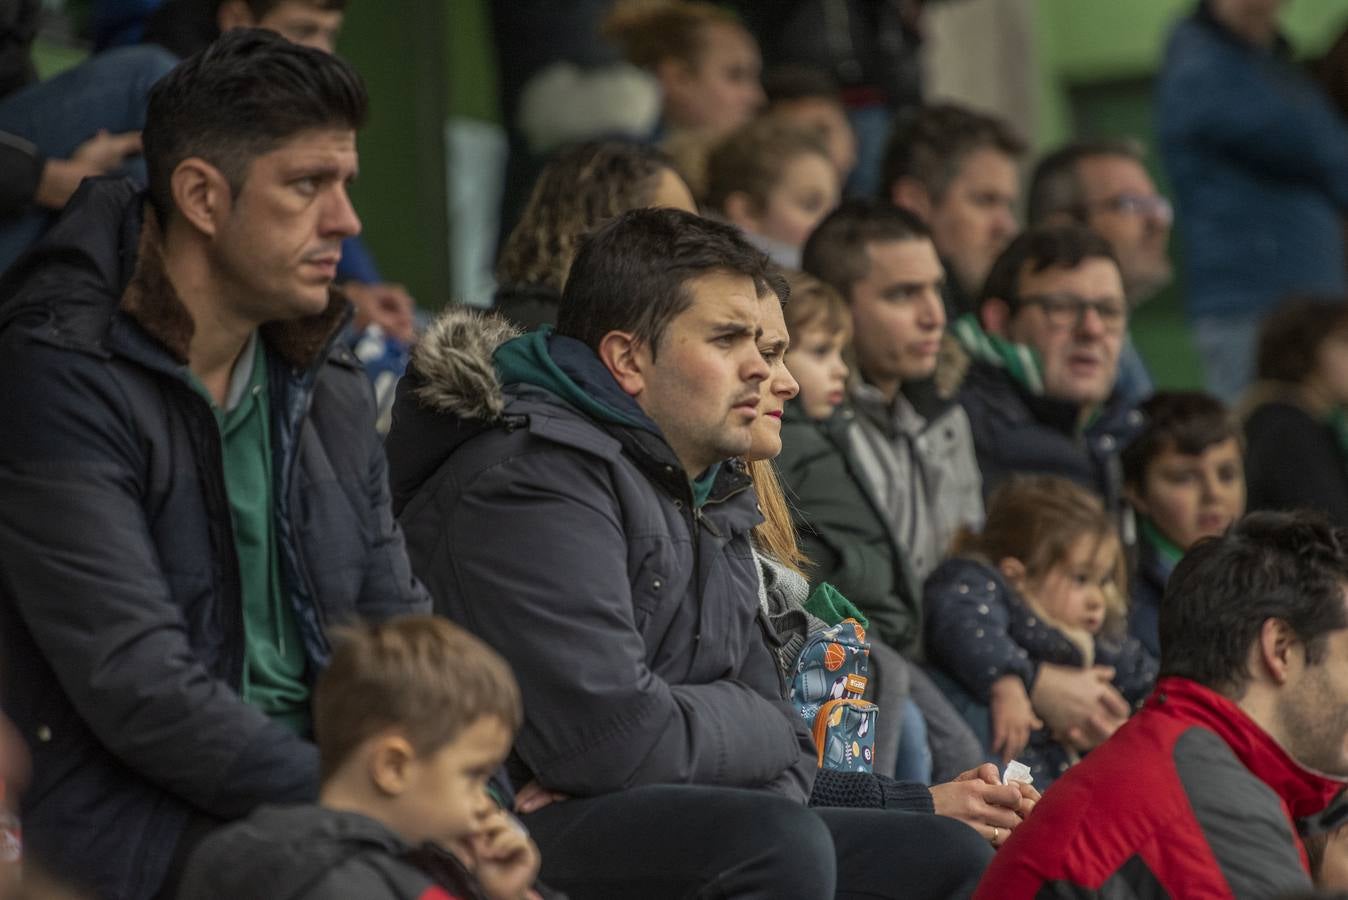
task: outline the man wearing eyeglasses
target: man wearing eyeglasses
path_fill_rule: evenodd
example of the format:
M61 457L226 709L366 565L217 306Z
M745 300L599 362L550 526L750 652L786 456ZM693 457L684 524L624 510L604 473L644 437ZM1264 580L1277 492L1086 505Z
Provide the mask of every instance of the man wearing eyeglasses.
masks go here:
M1170 202L1158 193L1144 165L1144 150L1134 139L1107 139L1075 141L1045 156L1034 169L1028 195L1028 221L1031 226L1075 222L1089 227L1107 239L1117 259L1130 312L1166 287L1173 278L1173 267L1167 251L1174 214ZM1136 403L1153 393L1153 382L1146 366L1130 340L1126 339L1121 351L1117 389Z
M1119 453L1140 426L1142 416L1116 390L1119 358L1127 327L1129 309L1119 265L1108 242L1092 230L1072 224L1034 227L1021 234L994 263L980 301L978 318L966 317L955 324L954 332L974 359L959 394L972 428L976 452L986 491L1017 472L1065 476L1099 493L1112 511L1122 510L1122 489Z

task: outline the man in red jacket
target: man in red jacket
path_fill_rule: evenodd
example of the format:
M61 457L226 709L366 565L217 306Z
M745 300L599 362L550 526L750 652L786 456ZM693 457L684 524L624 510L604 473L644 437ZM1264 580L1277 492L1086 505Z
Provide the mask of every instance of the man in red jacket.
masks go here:
M1055 785L995 858L974 898L1088 897L1269 897L1311 886L1297 823L1323 811L1348 777L1348 535L1309 513L1263 513L1250 516L1224 536L1202 542L1175 567L1160 611L1161 679L1144 709Z

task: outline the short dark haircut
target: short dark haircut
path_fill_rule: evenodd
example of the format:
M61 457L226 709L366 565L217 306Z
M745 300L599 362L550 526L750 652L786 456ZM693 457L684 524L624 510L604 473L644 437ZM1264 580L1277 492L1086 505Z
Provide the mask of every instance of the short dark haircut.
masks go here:
M1026 151L1026 143L1001 120L951 103L925 106L898 114L885 154L880 195L887 198L894 184L903 177L911 177L921 184L934 200L939 200L959 173L967 156L975 151L990 148L1016 160Z
M798 64L781 64L768 69L763 76L763 88L769 105L804 100L823 100L842 105L841 92L837 81L827 70L817 66Z
M347 0L244 0L256 22L273 11L284 3L289 2L321 9L327 11L333 11L344 12L347 5ZM220 0L219 6L225 1Z
M1027 223L1037 225L1053 214L1065 213L1083 224L1087 218L1085 187L1081 180L1078 167L1081 162L1100 157L1126 158L1144 166L1145 154L1142 143L1130 138L1094 138L1072 142L1044 156L1034 168L1027 193Z
M605 335L614 331L630 332L655 354L668 324L692 305L693 298L686 285L689 281L712 273L731 273L751 278L759 297L774 293L784 301L789 291L768 257L747 242L736 227L675 209L639 208L613 218L583 239L569 273L559 308L557 333L577 339L596 351Z
M980 296L979 308L989 299L996 298L1005 302L1013 313L1019 308L1019 281L1023 270L1028 266L1031 272L1038 273L1053 267L1076 269L1085 259L1102 258L1118 265L1114 252L1107 240L1092 230L1077 224L1035 226L1025 230L1013 240L992 265Z
M1241 697L1251 676L1246 662L1266 620L1283 620L1304 646L1308 666L1322 660L1328 633L1348 626L1344 592L1348 579L1348 532L1332 527L1322 513L1300 512L1254 512L1239 522L1225 535L1202 540L1178 563L1168 582L1161 606L1159 629L1161 649L1160 676L1182 676L1233 698Z
M364 124L369 103L363 81L351 66L334 55L295 44L265 29L236 29L224 35L200 53L183 62L160 80L151 91L143 136L150 200L162 217L173 212L171 176L182 160L197 156L222 171L236 195L241 188L252 160L306 130L333 128L357 130Z
M482 640L440 616L411 615L337 630L331 662L317 680L313 706L315 738L319 749L322 780L329 779L364 741L386 730L401 730L420 757L433 754L483 717L494 717L512 733L516 732L522 723L522 704L518 685L507 662Z
M1240 440L1241 430L1237 420L1219 399L1202 391L1163 391L1155 394L1138 407L1145 420L1145 427L1120 454L1125 483L1139 488L1143 485L1148 467L1161 453L1171 450L1188 455L1200 455L1208 448L1232 438Z
M1265 320L1260 330L1256 355L1256 374L1258 379L1296 384L1304 382L1318 367L1318 350L1326 338L1348 326L1348 304L1343 296L1296 296L1287 299Z
M895 241L931 240L930 230L915 215L884 200L856 198L846 200L824 218L809 237L802 250L802 269L830 286L850 303L852 286L869 275L870 262L866 248L868 244Z

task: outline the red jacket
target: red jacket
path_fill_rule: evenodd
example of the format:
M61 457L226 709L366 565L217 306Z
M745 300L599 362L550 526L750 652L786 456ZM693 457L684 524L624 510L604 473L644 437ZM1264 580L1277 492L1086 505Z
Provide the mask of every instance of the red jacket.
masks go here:
M979 886L974 900L1011 900L1041 897L1066 898L1107 896L1208 898L1267 897L1310 885L1306 856L1294 821L1323 811L1344 783L1303 768L1232 702L1186 678L1162 678L1143 710L1057 782L996 856Z

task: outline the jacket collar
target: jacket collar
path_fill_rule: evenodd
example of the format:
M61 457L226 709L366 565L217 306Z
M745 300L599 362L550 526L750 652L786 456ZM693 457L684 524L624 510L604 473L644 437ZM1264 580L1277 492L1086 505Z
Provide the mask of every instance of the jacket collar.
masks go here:
M133 320L180 364L188 363L188 350L196 325L167 276L163 256L163 236L156 213L146 202L137 247L135 267L120 299L119 309ZM349 303L335 287L330 292L328 306L316 315L299 319L265 323L259 330L268 347L292 367L306 371L316 364L349 315Z
M1295 760L1265 731L1252 720L1232 701L1189 679L1171 676L1159 680L1147 707L1206 728L1220 736L1245 767L1278 794L1294 818L1300 819L1320 813L1344 787L1348 779L1337 779L1308 769Z

